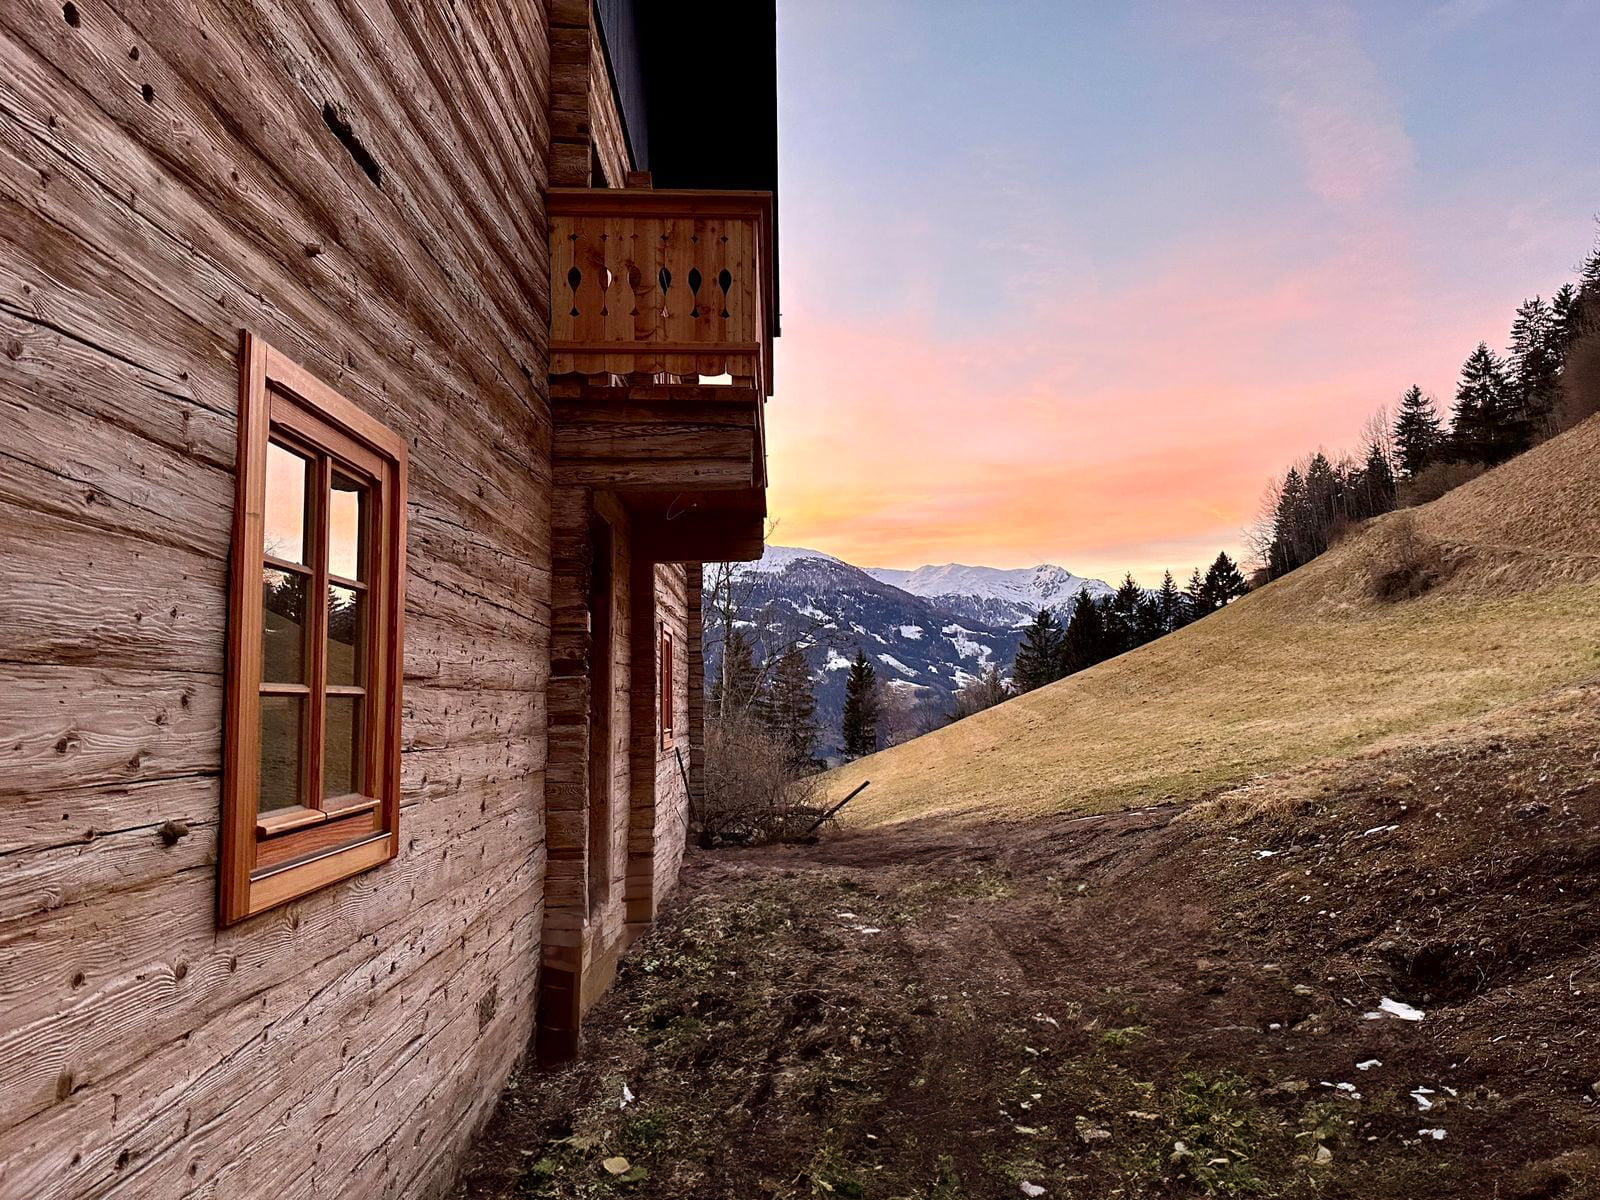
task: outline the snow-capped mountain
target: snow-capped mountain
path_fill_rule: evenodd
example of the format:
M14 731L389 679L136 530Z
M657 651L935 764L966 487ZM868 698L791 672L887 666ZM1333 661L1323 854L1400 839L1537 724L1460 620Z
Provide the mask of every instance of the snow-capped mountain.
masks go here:
M1030 568L1002 569L957 564L927 565L915 569L867 568L867 573L878 580L927 599L963 619L1017 629L1030 623L1041 608L1050 607L1064 618L1070 615L1076 597L1085 587L1093 597L1111 594L1115 589L1103 581L1076 575L1062 567L1046 564Z
M1009 675L1021 634L1008 624L995 625L956 613L934 600L913 594L835 557L799 548L769 547L761 561L735 565L731 585L733 621L752 642L758 663L796 644L802 645L817 682L819 754L838 751L845 679L858 647L866 652L882 681L901 696L933 710L948 711L956 691L992 662ZM720 618L716 598L708 594L705 618L708 679L714 676L720 656ZM713 589L718 569L707 566L706 586Z

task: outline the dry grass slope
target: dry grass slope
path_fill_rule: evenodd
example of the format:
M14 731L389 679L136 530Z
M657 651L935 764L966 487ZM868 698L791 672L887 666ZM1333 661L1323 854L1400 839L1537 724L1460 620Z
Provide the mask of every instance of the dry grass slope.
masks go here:
M1110 809L1166 800L1190 801L1265 773L1303 765L1453 723L1600 672L1600 513L1593 499L1600 484L1600 417L1593 419L1427 506L1379 519L1310 565L1186 630L955 725L839 769L824 778L829 795L839 797L867 777L873 785L846 810L856 827L938 816L977 819Z

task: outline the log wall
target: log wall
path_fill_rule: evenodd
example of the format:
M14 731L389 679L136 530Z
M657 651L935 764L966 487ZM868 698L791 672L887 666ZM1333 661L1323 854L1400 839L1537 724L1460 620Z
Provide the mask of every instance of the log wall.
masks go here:
M700 733L691 722L691 649L689 569L683 563L663 563L645 568L651 591L652 640L658 652L650 656L649 676L636 667L634 722L637 727L654 731L651 738L635 738L634 783L628 852L627 920L630 940L645 929L676 882L683 857L689 814L689 768L694 741ZM669 745L662 736L659 684L659 634L663 626L672 633L674 737Z
M655 564L635 535L628 510L610 494L559 485L553 492L552 665L548 772L549 854L542 936L543 976L539 1001L539 1055L550 1064L575 1054L583 1011L609 986L620 954L649 922L678 879L689 805L685 775L695 737L690 701L692 673L689 573L683 564ZM587 605L595 553L591 532L596 514L605 519L613 543L613 637L610 649L597 643ZM610 654L612 734L608 747L596 747L589 717L597 657ZM665 743L660 723L659 640L663 624L673 633L675 742ZM595 756L609 764L611 787L606 797L591 790Z
M549 660L548 268L542 197L549 159L549 36L539 0L445 6L225 0L10 0L0 7L0 747L0 1197L431 1196L442 1190L529 1036L543 913L545 689ZM393 863L227 930L215 923L225 616L240 328L250 328L406 437L412 459L400 855Z

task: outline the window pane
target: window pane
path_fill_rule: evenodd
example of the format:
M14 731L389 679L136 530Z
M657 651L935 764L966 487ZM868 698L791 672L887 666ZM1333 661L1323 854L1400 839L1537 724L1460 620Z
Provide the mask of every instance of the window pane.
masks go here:
M365 686L363 631L365 619L365 595L351 588L330 583L328 598L329 614L327 660L327 683L334 686Z
M332 575L365 581L363 554L365 537L366 489L359 483L335 470L332 479L329 519L329 570Z
M263 695L260 699L260 771L258 811L267 812L301 803L302 696Z
M327 698L324 764L324 799L362 791L362 778L361 734L363 697L330 694Z
M305 661L307 578L297 573L267 568L264 572L264 610L262 676L263 682L305 683Z
M267 450L265 499L265 553L286 561L304 563L306 550L307 485L310 474L310 463L305 457L274 442L269 442Z

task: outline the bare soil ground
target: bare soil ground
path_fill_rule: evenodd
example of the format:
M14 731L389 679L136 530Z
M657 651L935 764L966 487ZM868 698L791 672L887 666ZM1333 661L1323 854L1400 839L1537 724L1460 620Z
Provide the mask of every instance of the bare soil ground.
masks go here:
M677 1200L831 1196L893 1198L1270 1196L1419 1200L1600 1198L1600 684L1549 693L1447 734L1248 784L1196 804L994 824L917 822L841 835L814 846L699 854L665 919L626 959L617 986L590 1016L582 1061L556 1074L527 1073L514 1082L469 1166L459 1197L656 1197ZM1388 999L1424 1013L1421 1019L1369 1018Z

